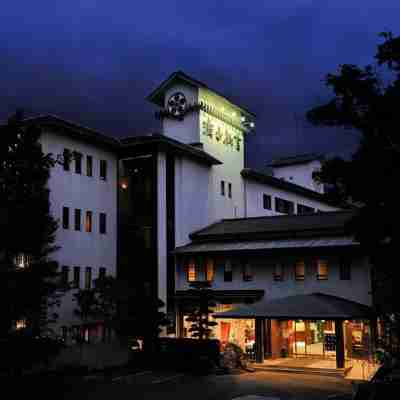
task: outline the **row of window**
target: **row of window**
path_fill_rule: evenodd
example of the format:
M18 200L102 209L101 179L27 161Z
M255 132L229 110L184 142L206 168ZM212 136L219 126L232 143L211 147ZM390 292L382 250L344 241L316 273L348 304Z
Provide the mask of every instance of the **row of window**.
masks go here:
M228 182L223 181L225 180L221 180L220 187L220 192L221 196L226 196L226 194L228 198L232 198L232 183ZM227 187L227 192L226 189L226 185Z
M77 266L73 266L72 288L81 288L81 267ZM69 286L71 282L70 279L70 266L62 266L61 275L61 282L64 287ZM92 267L85 267L84 286L85 289L91 289L93 280L92 273ZM101 279L106 276L106 267L100 267L98 271L98 278Z
M62 214L62 223L63 229L70 229L70 211L69 207L63 207ZM84 224L85 226L85 231L89 233L93 230L93 211L86 211ZM81 209L75 209L74 214L74 229L77 231L81 231L81 227L82 211ZM107 217L106 213L99 213L99 234L106 234L106 223Z
M275 211L277 212L291 215L295 213L295 206L294 202L290 201L277 197L275 197ZM302 215L312 214L316 211L314 208L301 204L297 204L297 214ZM263 194L263 208L270 210L272 209L272 196L265 194Z
M185 266L187 282L191 282L201 280L202 278L210 282L214 280L215 274L215 262L213 258L207 258L204 263L197 261L194 258L189 260ZM275 263L272 274L275 281L284 281L290 269L294 268L294 276L296 281L304 281L306 276L306 266L305 261L301 260L292 265L285 265L282 263ZM322 259L318 259L314 261L315 263L317 272L316 277L319 280L328 280L329 276L329 265L327 260ZM339 268L339 280L351 280L351 260L347 259L343 259L340 263ZM254 275L250 262L241 262L241 272L243 281L251 281L254 279ZM226 260L224 264L224 282L232 282L232 265L230 260Z
M70 165L73 158L75 162L75 167L74 169L76 174L82 174L82 165L83 155L76 151L72 151L68 149L64 149L63 154L63 167L64 171L70 171L71 169ZM104 181L107 180L107 160L99 160L99 178ZM89 155L86 155L86 176L91 177L93 176L93 157Z

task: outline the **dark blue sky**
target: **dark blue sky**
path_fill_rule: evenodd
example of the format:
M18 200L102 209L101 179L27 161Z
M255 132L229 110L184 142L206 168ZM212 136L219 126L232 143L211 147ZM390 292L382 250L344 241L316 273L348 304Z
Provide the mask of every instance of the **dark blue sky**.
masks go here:
M400 0L324 0L254 0L245 2L214 0L191 1L175 0L162 1L106 0L15 0L4 2L0 14L0 119L4 119L18 107L23 107L31 113L52 113L118 137L158 130L158 124L153 117L154 108L144 100L152 89L174 70L181 69L245 105L257 114L257 133L249 139L248 165L261 167L269 158L301 152L348 153L354 148L357 139L349 133L330 129L314 129L304 122L304 111L327 99L329 95L322 82L324 75L335 70L339 63L355 63L363 65L371 62L378 39L377 34L383 30L392 30L396 35L400 14ZM296 134L295 114L299 122Z

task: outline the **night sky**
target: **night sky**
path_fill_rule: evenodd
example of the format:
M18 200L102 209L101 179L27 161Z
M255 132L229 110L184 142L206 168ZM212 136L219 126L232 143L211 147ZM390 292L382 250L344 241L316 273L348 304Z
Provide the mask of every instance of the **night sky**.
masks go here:
M358 138L348 132L334 129L311 128L304 120L305 111L329 98L329 93L321 81L326 73L335 71L339 63L370 64L379 40L377 34L385 29L399 35L400 0L379 0L268 0L228 1L216 0L188 1L178 0L148 1L122 0L16 0L3 2L0 14L0 120L4 119L17 108L23 108L30 114L54 114L117 137L159 131L159 124L154 118L155 108L144 99L159 83L175 70L182 70L257 113L257 133L248 140L248 166L262 167L270 158L313 151L331 154L349 154L355 147Z

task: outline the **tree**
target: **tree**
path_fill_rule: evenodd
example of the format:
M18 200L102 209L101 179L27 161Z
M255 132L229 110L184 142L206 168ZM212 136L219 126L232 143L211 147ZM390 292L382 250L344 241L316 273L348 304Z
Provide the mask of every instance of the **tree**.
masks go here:
M212 331L210 328L217 325L216 321L211 321L209 317L212 312L211 307L215 307L215 304L213 300L213 292L211 289L211 283L207 281L197 281L190 284L191 289L189 291L194 299L194 303L188 317L187 316L186 321L191 323L189 331L193 337L201 340L208 339Z
M398 131L400 124L400 37L396 37L391 33L386 32L381 34L383 41L377 48L374 64L363 67L348 64L340 65L338 73L326 75L325 84L333 90L334 97L328 102L309 111L306 118L314 124L321 126L339 126L359 135L360 141L358 148L349 161L338 157L327 161L315 175L316 180L330 185L332 189L330 195L336 200L347 200L358 206L359 211L348 227L371 257L373 268L373 294L376 309L381 317L391 321L397 331L397 337L400 338L400 296L396 287L400 273L392 258L400 244L400 233L398 226L400 219L400 192L397 187L400 177L400 137Z
M58 248L54 245L57 223L50 213L49 191L47 184L51 169L56 163L51 154L44 154L39 143L41 132L40 128L34 124L24 123L22 113L18 112L4 125L0 127L0 222L2 237L0 244L0 312L1 316L0 335L7 336L15 325L15 321L23 320L31 334L41 335L58 315L49 312L50 308L59 303L59 291L57 266L49 256Z

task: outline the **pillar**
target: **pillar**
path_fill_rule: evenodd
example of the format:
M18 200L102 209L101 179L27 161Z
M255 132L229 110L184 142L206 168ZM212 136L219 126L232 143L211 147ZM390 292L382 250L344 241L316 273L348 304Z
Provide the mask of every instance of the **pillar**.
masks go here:
M344 341L343 320L336 320L335 323L336 346L336 367L339 368L344 368L345 366L345 354Z
M256 318L255 323L255 342L256 362L261 364L264 360L264 341L265 329L264 331L265 323L265 319L263 318Z

